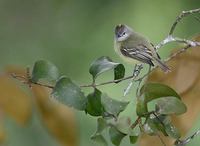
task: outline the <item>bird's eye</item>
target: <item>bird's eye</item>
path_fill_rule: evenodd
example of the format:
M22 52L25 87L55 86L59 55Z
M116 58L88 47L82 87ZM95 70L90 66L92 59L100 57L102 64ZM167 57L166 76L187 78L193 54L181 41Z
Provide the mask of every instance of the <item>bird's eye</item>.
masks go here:
M126 33L124 31L122 35L125 35Z

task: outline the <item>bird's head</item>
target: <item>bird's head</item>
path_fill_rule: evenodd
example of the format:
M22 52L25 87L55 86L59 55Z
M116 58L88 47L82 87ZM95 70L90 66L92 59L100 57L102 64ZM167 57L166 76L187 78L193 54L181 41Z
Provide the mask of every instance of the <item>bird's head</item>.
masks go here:
M116 40L120 42L120 41L124 41L124 40L128 39L132 32L132 29L126 25L122 24L120 24L116 26L115 29L115 36Z

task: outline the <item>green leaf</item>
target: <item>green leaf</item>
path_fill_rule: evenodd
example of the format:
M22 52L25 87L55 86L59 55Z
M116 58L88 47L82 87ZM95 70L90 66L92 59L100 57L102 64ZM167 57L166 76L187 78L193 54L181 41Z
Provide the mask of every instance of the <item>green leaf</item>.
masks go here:
M97 141L97 145L102 146L108 146L108 145L104 137L100 134L95 134L97 135L93 135L91 138L91 140L95 141L96 143Z
M119 118L118 117L116 124L115 122L115 127L122 133L132 136L136 136L137 134L133 131L135 130L131 128L131 123L132 125L130 117L123 116Z
M100 91L97 89L95 89L93 93L89 94L87 97L88 100L87 105L86 112L93 116L101 116L103 112L103 107L101 103L101 95L102 95L101 91Z
M140 91L140 95L144 95L146 103L147 102L148 102L154 99L157 99L158 98L171 96L176 97L180 99L181 99L181 98L175 90L174 90L170 87L166 85L158 83L146 83L148 84L144 84Z
M137 98L136 112L138 116L145 116L146 113L148 113L147 102L145 101L145 97L143 96L141 96Z
M170 96L172 97L176 97L177 99L181 99L179 95L177 94L175 90L174 90L168 86L163 84L157 83L148 83L143 85L140 91L140 96L138 98L137 102L137 106L136 111L138 116L145 116L146 113L148 113L147 103L155 99L162 98Z
M48 61L42 60L38 60L40 61L35 62L32 72L32 76L31 78L32 82L38 82L40 80L45 81L49 83L54 83L59 77L59 72L56 66L50 62Z
M129 139L131 144L135 144L137 142L138 136L129 136Z
M158 131L161 131L166 137L168 135L165 130L165 127L164 126L171 123L171 119L170 116L166 115L159 115L150 119L152 120L152 121L155 125Z
M96 133L100 133L108 126L106 120L102 118L98 118L97 121L97 129Z
M89 71L91 75L92 75L94 79L98 76L104 72L106 72L106 71L114 69L114 73L115 77L113 78L118 79L123 78L125 74L125 69L123 65L119 63L114 62L108 57L102 56L104 57L101 57L94 61L91 65Z
M111 141L115 146L119 146L121 142L121 140L127 135L125 134L124 134L119 131L118 131L116 127L112 126L111 128L110 126L109 133Z
M171 117L167 115L157 115L156 117L150 118L157 124L161 124L161 120L164 125L171 123Z
M170 96L168 97L157 99L157 104L156 104L158 108L158 109L157 113L164 114L182 114L186 112L187 111L187 107L186 106L182 101L175 97L170 97Z
M158 131L158 127L157 129L158 125L157 127L158 122L157 124L153 119L149 118L148 118L146 122L143 126L143 128L144 132L150 135L155 135Z
M65 77L61 77L57 82L53 90L52 94L55 98L56 99L62 103L71 107L75 108L79 110L85 110L86 108L87 99L84 95L80 88L69 79L70 78Z
M123 78L125 75L125 69L124 65L121 64L117 65L114 69L114 80L117 80ZM117 81L116 83L118 83Z
M129 102L124 102L113 99L107 96L106 94L102 94L101 101L105 111L110 114L116 117L118 116L120 112L121 112L125 109Z
M91 139L95 141L101 145L106 146L107 146L107 143L105 139L101 134L102 131L108 126L106 120L102 118L98 118L97 121L97 129L94 135L90 137L92 138Z
M167 124L166 126L165 124L165 130L168 135L173 138L178 139L181 137L180 134L180 133L176 127L171 124Z

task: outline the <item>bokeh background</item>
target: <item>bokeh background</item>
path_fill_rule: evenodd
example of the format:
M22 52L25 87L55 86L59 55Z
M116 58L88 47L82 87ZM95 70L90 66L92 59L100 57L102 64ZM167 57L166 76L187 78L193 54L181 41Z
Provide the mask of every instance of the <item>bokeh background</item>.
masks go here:
M109 56L115 61L123 63L113 51L113 39L114 35L113 31L116 24L123 23L127 24L145 35L155 44L162 40L167 34L176 16L183 10L187 10L200 7L200 1L196 0L170 0L166 1L156 0L152 1L146 0L129 0L125 1L119 0L0 0L0 70L3 71L6 66L13 65L25 67L29 66L31 67L36 60L43 59L48 60L56 64L62 74L69 77L79 84L86 84L91 81L91 77L88 71L89 66L93 60L101 56ZM45 145L52 146L60 146L59 142L49 133L42 123L36 109L26 126L21 126L14 121L11 117L5 115L3 121L5 123L6 135L6 142L2 145L15 146L41 146ZM78 132L77 137L78 137L80 146L93 146L94 144L90 139L96 128L96 119L82 112L75 111L76 120ZM190 38L200 32L200 23L192 17L187 17L177 27L175 35L184 38ZM119 85L102 87L100 88L108 93L111 97L119 99L123 93L123 89L127 86L127 82ZM171 44L160 49L161 58L166 58L174 46L178 44ZM107 75L103 75L98 81L102 81L111 79L111 72ZM132 70L132 66L126 65L126 74L130 74ZM130 145L127 139L122 142L122 145ZM90 90L86 90L88 93Z

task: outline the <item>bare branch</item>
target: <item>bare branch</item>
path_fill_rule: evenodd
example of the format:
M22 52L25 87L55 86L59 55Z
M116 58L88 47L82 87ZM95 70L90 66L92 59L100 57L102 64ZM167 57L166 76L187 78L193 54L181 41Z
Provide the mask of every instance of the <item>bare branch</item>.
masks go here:
M30 84L33 84L45 87L52 89L54 88L54 86L42 84L37 82L33 82L29 77L20 76L13 73L12 72L11 77L12 77L16 79L21 81L22 83L27 84L30 86Z
M182 13L178 16L177 17L175 21L172 25L168 35L165 39L155 46L156 50L167 44L167 43L174 42L184 43L188 45L195 46L200 46L200 42L196 42L189 40L179 38L175 37L172 36L173 33L177 25L182 19L183 18L187 16L192 14L192 15L196 13L200 13L200 8L196 9L187 11L182 11ZM196 16L195 18L197 18Z
M128 76L120 79L114 80L109 81L100 83L98 84L92 84L84 85L80 85L80 87L94 87L95 85L95 87L104 85L108 84L112 84L118 82L130 79L134 77L134 75L130 75L132 76Z
M174 142L175 146L184 146L188 143L194 138L200 134L200 129L197 131L189 137L183 140L179 140L181 139L175 141L175 144Z
M134 83L136 76L137 78L143 68L143 64L138 64L140 65L136 64L134 68L133 73L134 76L131 80L128 86L127 87L124 91L124 96L126 96L129 92L133 84L133 81Z
M135 122L131 125L131 129L133 129L140 123L141 119L142 118L138 116L138 117Z
M54 86L43 84L36 82L30 82L33 84L45 87L52 89L54 88Z
M171 36L167 36L165 39L155 46L156 50L169 43L174 42L182 43L195 47L196 46L200 46L200 42L194 41L183 39L176 37L174 37L170 35Z
M173 34L174 31L176 26L182 19L183 18L189 15L196 13L200 13L200 8L196 9L195 9L187 11L182 11L180 15L176 18L175 22L172 24L169 34L169 36Z

